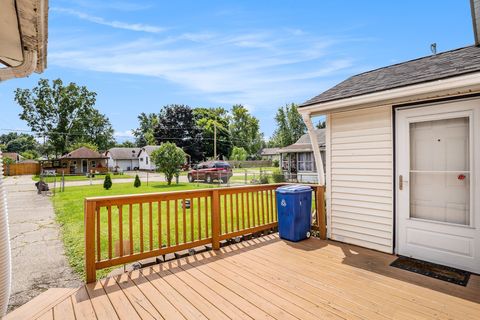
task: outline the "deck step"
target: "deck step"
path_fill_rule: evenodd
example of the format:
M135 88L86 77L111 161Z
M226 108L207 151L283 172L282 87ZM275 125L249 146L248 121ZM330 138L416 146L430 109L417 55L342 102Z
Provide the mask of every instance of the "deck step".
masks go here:
M80 288L76 288L52 288L42 293L24 305L16 309L9 313L3 318L4 320L17 319L35 319L40 316L44 313L52 308L57 304L61 302Z

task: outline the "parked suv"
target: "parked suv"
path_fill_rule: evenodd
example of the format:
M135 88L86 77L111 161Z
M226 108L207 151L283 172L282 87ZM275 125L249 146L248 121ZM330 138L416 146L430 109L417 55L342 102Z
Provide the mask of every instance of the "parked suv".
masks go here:
M200 163L194 166L192 170L189 171L188 176L188 181L193 182L199 180L211 183L215 180L221 181L224 183L228 182L228 181L233 174L231 167L227 162L221 161L210 161L206 162Z

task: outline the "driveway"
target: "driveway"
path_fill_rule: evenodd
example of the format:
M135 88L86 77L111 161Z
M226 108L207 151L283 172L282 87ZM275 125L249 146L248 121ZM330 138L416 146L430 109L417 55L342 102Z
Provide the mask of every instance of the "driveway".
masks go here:
M55 221L54 209L48 196L38 195L31 176L20 176L18 177L9 177L4 180L7 193L12 257L12 292L9 304L9 311L25 303L49 288L62 287L76 287L82 284L80 279L70 268L65 256L63 244L60 238L60 230L58 225Z

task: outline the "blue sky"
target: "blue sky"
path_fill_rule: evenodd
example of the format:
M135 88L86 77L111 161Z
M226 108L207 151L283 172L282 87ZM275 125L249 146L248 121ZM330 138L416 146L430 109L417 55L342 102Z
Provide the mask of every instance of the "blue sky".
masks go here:
M28 129L25 123L18 119L19 107L13 100L13 92L16 87L32 88L40 77L51 79L58 78L84 85L98 93L96 107L110 118L119 140L129 139L131 129L137 126L136 116L141 112L157 112L163 105L176 103L207 107L244 104L260 119L262 130L268 138L274 129L273 115L278 107L291 102L300 103L354 74L371 69L416 58L430 54L430 43L437 42L439 52L473 44L473 34L468 0L450 0L356 1L352 0L292 1L288 0L266 1L140 1L50 0L48 68L42 75L33 75L29 78L13 80L0 84L1 129Z

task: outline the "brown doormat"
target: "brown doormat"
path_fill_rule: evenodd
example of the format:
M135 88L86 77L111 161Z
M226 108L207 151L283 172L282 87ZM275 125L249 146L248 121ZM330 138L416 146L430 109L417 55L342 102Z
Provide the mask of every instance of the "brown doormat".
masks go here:
M469 280L471 273L466 271L429 262L403 256L399 256L396 260L391 263L390 266L413 272L427 276L459 285L466 286Z

